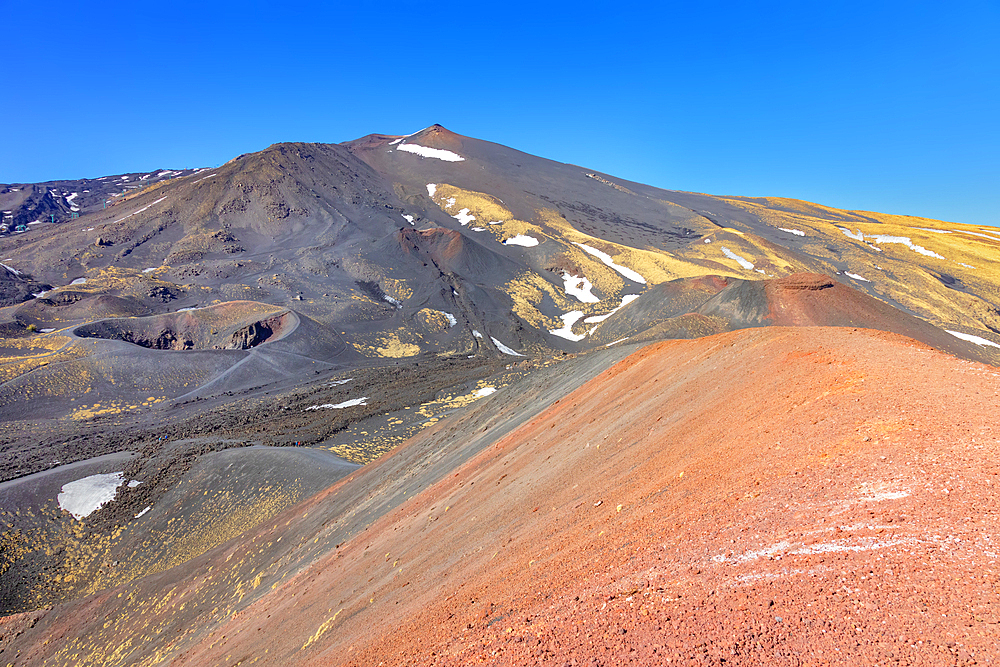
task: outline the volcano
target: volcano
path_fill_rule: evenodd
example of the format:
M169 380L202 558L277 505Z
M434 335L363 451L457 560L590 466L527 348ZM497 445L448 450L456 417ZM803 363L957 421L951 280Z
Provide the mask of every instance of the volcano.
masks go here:
M993 270L1000 234L989 228L772 198L724 197L660 189L463 136L436 125L406 136L375 134L343 144L281 143L214 168L134 174L91 181L0 185L0 202L28 226L0 237L0 505L4 520L0 554L0 658L15 664L620 664L694 660L748 664L979 661L996 658L990 545L993 388L1000 359L1000 279Z

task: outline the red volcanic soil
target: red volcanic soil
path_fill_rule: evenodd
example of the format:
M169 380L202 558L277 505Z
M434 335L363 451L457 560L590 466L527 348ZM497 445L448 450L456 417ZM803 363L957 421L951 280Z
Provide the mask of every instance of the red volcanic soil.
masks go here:
M994 368L959 360L895 334L845 328L773 327L650 345L617 364L384 515L355 537L321 554L219 623L193 617L169 639L149 631L148 641L175 665L290 664L317 665L660 665L664 664L751 665L973 665L1000 661L1000 575L997 570L998 372ZM420 444L418 438L285 515L258 536L293 535L302 548L331 528L299 536L294 526L329 512L335 498L376 498L408 473L392 462ZM25 664L42 663L54 649L42 642L99 627L99 620L74 628L69 610L21 634ZM119 590L73 609L103 621ZM233 547L215 553L210 577L226 578ZM177 595L198 594L194 575Z

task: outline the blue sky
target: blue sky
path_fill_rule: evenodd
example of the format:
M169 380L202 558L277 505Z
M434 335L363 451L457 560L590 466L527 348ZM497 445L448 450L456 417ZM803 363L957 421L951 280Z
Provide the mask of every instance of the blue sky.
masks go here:
M0 109L0 182L26 182L215 164L279 141L340 142L371 133L405 134L437 122L459 133L660 187L720 194L786 196L837 206L1000 226L1000 2L772 2L598 3L491 2L293 3L288 8L265 2L72 3L55 0L39 10L12 0L1 0L5 94Z

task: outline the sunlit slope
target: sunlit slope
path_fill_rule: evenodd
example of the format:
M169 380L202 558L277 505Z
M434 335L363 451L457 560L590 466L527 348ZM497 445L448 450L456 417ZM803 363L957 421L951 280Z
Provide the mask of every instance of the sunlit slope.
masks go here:
M710 275L749 279L778 278L799 272L823 273L943 328L1000 344L1000 279L992 261L1000 244L1000 230L917 218L841 210L791 199L718 197L661 190L543 159L432 127L405 138L374 135L348 144L363 159L394 182L394 190L412 210L424 209L426 216L409 221L418 230L433 225L461 233L465 239L511 258L522 267L515 277L506 277L502 288L512 299L514 312L532 327L553 337L552 345L576 349L588 347L594 324L652 286L679 279Z

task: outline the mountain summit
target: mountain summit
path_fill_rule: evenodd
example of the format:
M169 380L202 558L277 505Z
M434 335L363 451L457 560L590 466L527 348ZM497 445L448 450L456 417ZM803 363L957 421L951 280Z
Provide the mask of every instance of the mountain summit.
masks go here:
M765 663L763 645L795 651L769 610L741 602L744 589L772 596L818 650L833 650L802 601L834 586L838 571L860 590L862 557L819 554L889 553L883 569L904 567L903 549L926 549L934 512L926 490L951 482L911 476L937 454L931 432L948 414L931 372L981 389L1000 363L1000 278L993 269L1000 236L993 228L829 207L781 198L727 197L663 190L432 127L407 135L371 135L343 144L280 143L213 168L117 175L84 181L0 185L7 226L0 238L0 440L4 448L0 495L7 525L0 546L0 604L13 616L0 623L0 656L21 664L107 664L221 664L240 653L266 664L379 664L389 628L405 627L423 642L393 654L397 662L461 664L514 637L523 640L506 650L519 665L544 643L543 657L589 658L579 634L610 605L622 637L588 635L594 646L625 646L652 656L688 654L652 640L673 626L675 639L700 634L706 604L747 613L763 634L736 640L723 622L712 648ZM985 488L981 457L951 448L940 455L969 474L969 488ZM936 631L929 621L893 621L894 636ZM893 366L920 370L925 386L909 391ZM957 511L941 511L947 530L972 540ZM696 525L695 547L653 535L681 534ZM793 558L788 568L748 566L776 555ZM958 586L959 605L979 604L973 585ZM977 399L963 395L960 415L975 415ZM905 449L909 432L919 433L919 453ZM640 549L641 568L622 555ZM788 481L801 473L813 492Z

